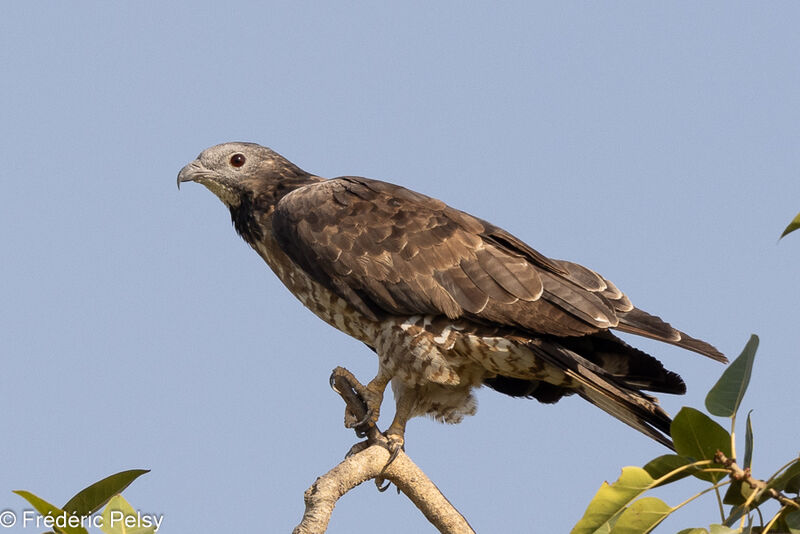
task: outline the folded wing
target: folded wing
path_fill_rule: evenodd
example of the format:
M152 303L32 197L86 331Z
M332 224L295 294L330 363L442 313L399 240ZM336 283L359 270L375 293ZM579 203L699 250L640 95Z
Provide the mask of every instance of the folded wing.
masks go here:
M285 196L277 205L271 225L280 247L309 274L368 316L435 314L516 328L527 332L559 336L581 336L612 328L668 342L724 362L724 357L710 345L689 337L658 318L635 308L624 294L602 276L578 264L545 257L508 232L432 198L389 183L355 177L344 177L304 186Z

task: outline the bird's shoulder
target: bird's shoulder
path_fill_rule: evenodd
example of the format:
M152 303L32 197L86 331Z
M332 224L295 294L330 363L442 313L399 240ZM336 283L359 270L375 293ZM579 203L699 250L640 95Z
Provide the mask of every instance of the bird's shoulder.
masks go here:
M386 220L387 223L401 213L414 212L417 216L441 213L449 208L441 201L392 183L355 176L344 176L313 183L296 189L281 199L276 208L276 215L294 223L301 221L329 222L328 218L334 218L337 224L347 218L369 218L373 221ZM472 224L471 231L482 232L482 226Z
M303 226L306 233L345 232L356 232L391 250L411 246L407 254L417 254L415 244L431 246L447 241L453 246L457 245L473 249L487 244L508 254L521 256L539 268L560 275L568 274L564 263L546 257L512 234L482 219L452 207L440 200L393 183L356 176L344 176L310 184L292 191L278 203L274 225L279 234L296 233L298 224Z

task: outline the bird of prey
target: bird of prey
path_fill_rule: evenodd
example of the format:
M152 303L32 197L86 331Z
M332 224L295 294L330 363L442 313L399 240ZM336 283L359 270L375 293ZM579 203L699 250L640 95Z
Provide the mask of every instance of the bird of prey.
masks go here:
M684 381L651 356L623 342L612 330L640 335L682 347L721 362L728 361L715 347L675 329L659 318L635 307L624 293L602 275L575 263L546 257L509 232L430 197L387 182L352 176L324 179L303 170L269 148L250 143L231 142L208 148L179 172L177 183L193 181L205 186L229 208L235 230L258 253L293 294L322 320L368 345L378 356L378 373L361 392L367 402L369 422L376 423L386 386L391 382L396 402L395 416L385 435L395 447L402 446L407 420L424 414L443 422L456 423L477 410L472 390L483 385L507 395L552 403L574 393L670 448L669 417L659 406L656 398L642 391L684 394Z

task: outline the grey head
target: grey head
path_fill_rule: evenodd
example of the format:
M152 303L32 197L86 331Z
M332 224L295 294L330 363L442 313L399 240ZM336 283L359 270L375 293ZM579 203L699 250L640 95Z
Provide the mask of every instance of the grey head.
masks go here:
M177 177L178 188L184 182L197 182L208 188L229 208L236 209L244 202L261 204L265 201L273 206L281 196L279 192L284 189L293 189L298 187L298 182L306 182L312 176L269 148L254 143L240 142L230 142L213 146L205 150L194 160L181 169Z

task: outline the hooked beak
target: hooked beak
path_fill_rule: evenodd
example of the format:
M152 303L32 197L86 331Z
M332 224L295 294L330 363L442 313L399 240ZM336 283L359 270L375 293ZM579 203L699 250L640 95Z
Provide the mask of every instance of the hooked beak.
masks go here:
M177 177L177 185L179 190L182 182L196 182L205 186L229 207L237 206L242 202L236 185L228 178L218 175L203 165L196 159L182 168Z
M183 167L177 177L177 186L179 190L182 182L194 181L203 176L205 170L197 159Z

